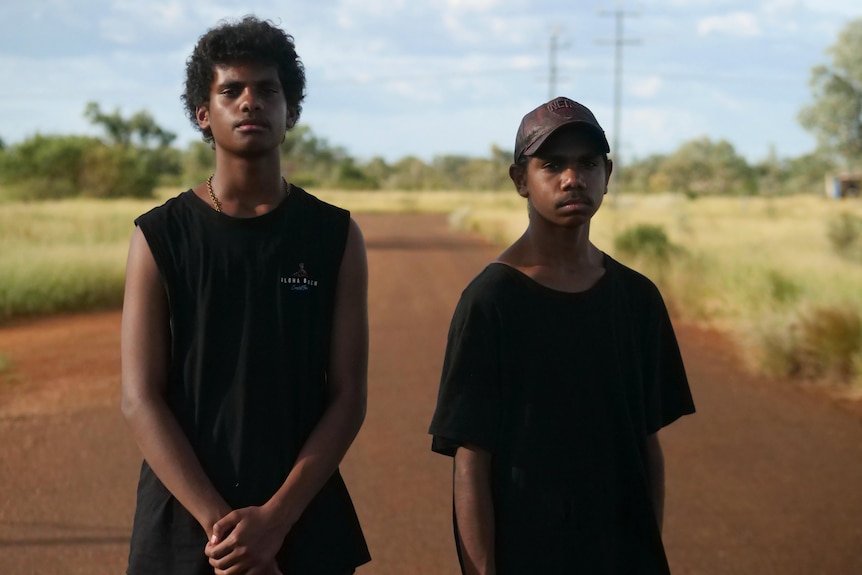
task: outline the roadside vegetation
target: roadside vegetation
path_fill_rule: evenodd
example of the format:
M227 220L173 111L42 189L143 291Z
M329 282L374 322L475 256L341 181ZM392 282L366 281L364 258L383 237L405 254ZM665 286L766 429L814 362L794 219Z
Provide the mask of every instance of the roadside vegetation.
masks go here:
M614 257L642 271L659 284L674 315L684 320L701 323L731 334L753 367L779 375L845 381L859 380L862 375L862 262L846 257L848 241L834 242L834 222L862 221L862 201L838 201L816 196L793 196L782 198L748 198L714 197L693 200L680 194L610 196L591 225L594 242ZM164 187L150 200L106 200L76 199L34 203L14 202L0 206L0 320L73 311L117 308L121 305L126 252L135 217L182 189ZM497 243L511 242L526 228L525 201L514 192L471 192L339 191L315 190L319 197L357 212L415 212L448 214L454 227L479 232Z
M862 217L862 200L837 201L815 196L793 196L782 198L746 198L716 197L693 200L683 195L658 195L625 195L609 198L594 219L590 232L595 243L615 258L639 270L659 284L673 314L680 319L705 325L730 334L753 369L776 375L862 385L862 262L846 258L844 244L837 246L831 238L834 223ZM524 209L476 206L460 219L461 226L509 243L525 230L527 216Z

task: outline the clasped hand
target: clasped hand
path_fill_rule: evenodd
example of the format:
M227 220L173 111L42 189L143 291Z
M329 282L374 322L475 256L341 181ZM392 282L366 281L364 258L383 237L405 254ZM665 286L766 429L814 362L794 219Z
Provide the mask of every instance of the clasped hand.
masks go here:
M205 549L205 553L216 575L281 575L275 560L276 555L281 547L286 533L285 529L265 507L247 507L233 511L218 521L213 528L213 534Z

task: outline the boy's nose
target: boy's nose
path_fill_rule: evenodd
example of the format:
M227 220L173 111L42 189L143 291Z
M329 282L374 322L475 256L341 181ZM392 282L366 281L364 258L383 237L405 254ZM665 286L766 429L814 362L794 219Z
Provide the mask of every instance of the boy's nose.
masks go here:
M241 109L245 112L254 110L258 110L262 108L260 101L260 99L256 97L251 90L246 90L244 93Z
M564 188L580 186L582 183L579 171L572 167L567 167L562 171L561 176L561 182Z

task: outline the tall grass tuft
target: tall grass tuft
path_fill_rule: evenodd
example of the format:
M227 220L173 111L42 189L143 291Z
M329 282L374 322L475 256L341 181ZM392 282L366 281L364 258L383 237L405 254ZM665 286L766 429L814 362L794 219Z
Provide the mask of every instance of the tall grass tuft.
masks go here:
M641 223L630 227L615 236L614 241L615 252L621 257L634 262L643 266L653 274L656 281L661 284L666 284L668 271L673 257L683 253L683 249L671 242L663 226L655 224Z
M663 226L652 224L637 224L617 235L614 241L614 247L621 255L633 257L642 257L656 264L667 265L675 248L671 243Z
M793 304L797 302L802 294L802 289L799 283L787 274L777 269L767 269L765 273L765 277L771 299L775 304L782 305Z
M855 382L862 374L860 361L862 357L862 317L857 309L848 305L838 306L821 306L795 313L790 320L761 328L759 345L760 359L764 371L773 375L846 384Z
M13 364L11 359L7 355L0 354L0 375L11 370Z
M828 226L827 235L834 250L840 255L846 258L857 262L862 263L862 217L849 212L842 212L830 220Z
M792 325L785 325L761 326L755 350L755 357L750 359L755 360L760 371L768 375L786 378L799 376L802 372L796 334Z
M823 377L844 382L852 380L854 376L856 358L862 349L862 319L857 309L847 306L841 307L817 307L801 316L798 327L798 336L800 369L804 377Z

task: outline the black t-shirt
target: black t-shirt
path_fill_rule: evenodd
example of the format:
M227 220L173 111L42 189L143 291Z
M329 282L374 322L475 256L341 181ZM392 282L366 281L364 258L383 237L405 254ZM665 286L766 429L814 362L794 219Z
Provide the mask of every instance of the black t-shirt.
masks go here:
M233 509L263 504L278 490L291 470L299 451L326 408L325 385L336 283L347 237L350 213L321 201L295 186L287 198L272 211L255 218L234 218L214 211L190 190L137 218L159 269L169 300L172 344L166 400L211 482ZM213 573L203 552L207 537L195 519L178 503L144 461L141 472L129 564L129 574ZM350 497L337 470L292 529L278 557L284 573L344 572L370 559Z
M500 575L540 573L666 574L667 564L655 519L646 472L645 438L684 414L695 411L676 339L660 293L648 279L605 255L606 272L591 289L575 294L548 289L514 268L498 263L490 264L464 291L452 319L437 406L430 428L433 450L451 456L460 445L472 443L492 453L492 492L495 508L497 568Z

